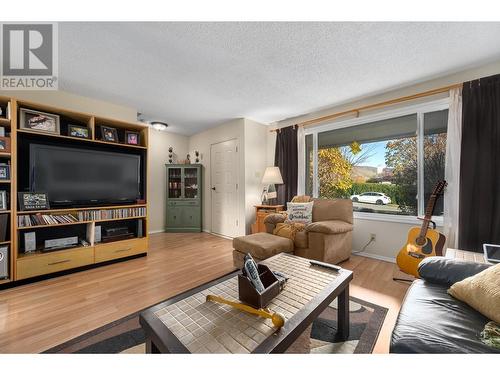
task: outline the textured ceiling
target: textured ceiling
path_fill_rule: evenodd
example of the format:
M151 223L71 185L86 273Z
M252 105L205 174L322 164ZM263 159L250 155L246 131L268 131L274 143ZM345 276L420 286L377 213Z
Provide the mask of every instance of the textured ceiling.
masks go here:
M273 122L353 99L500 59L500 23L59 23L59 88L63 90L137 108L148 119L163 120L169 123L173 132L192 134L234 118L246 117L264 123Z

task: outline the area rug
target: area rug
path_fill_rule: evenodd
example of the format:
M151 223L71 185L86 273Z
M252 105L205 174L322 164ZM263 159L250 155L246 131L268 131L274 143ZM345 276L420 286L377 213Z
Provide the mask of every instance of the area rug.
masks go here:
M364 354L372 352L387 312L385 308L350 296L350 335L347 340L341 340L337 334L337 300L334 300L288 349L286 353L337 353L348 354L357 353ZM97 353L101 354L122 353L128 354L145 353L145 335L139 323L139 312L137 312L50 349L44 353Z

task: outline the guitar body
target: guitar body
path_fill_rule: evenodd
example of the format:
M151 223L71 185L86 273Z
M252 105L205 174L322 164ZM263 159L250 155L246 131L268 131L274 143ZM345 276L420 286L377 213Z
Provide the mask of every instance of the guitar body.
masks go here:
M445 236L439 232L433 229L427 229L425 239L421 238L421 227L414 227L409 230L406 244L402 248L399 252L396 259L397 263L401 271L419 278L417 269L420 262L425 258L431 256L441 256L444 246L445 240Z

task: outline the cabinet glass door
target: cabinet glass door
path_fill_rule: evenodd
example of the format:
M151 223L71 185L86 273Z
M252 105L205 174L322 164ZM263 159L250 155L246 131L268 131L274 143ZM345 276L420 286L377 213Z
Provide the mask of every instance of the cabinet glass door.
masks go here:
M184 197L193 199L194 198L198 198L199 192L199 183L198 168L186 167L184 169Z
M182 169L180 168L168 168L168 198L181 198L182 190L182 175L181 173Z

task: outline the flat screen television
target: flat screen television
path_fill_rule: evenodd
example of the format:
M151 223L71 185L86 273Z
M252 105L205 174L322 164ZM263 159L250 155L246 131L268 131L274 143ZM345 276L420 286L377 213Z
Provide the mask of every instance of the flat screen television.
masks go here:
M29 180L30 191L47 193L51 206L96 205L135 203L137 199L141 197L141 159L140 155L119 152L101 151L75 147L65 147L30 143Z

